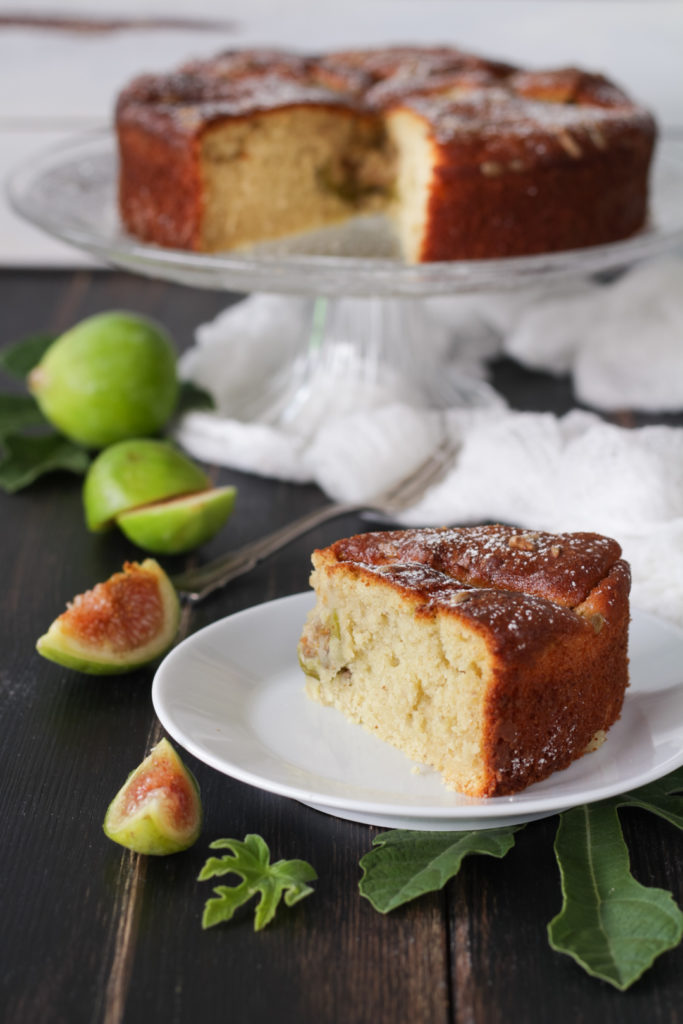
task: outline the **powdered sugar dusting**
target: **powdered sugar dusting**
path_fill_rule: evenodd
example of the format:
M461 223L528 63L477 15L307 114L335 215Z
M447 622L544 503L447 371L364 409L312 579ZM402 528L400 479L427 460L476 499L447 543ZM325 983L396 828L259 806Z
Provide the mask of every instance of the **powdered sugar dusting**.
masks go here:
M622 551L615 540L592 533L553 534L499 525L465 528L425 529L394 531L361 535L337 542L332 549L338 560L383 565L398 563L413 563L435 569L461 584L487 587L539 596L563 606L573 607L582 602L620 557Z
M405 592L412 593L417 599L416 614L431 617L441 613L453 615L484 630L499 650L505 650L508 657L529 652L555 636L563 636L592 628L588 622L568 608L558 606L539 596L488 587L475 587L454 579L440 571L420 563L399 563L388 564L358 563L357 568L363 573L368 573Z

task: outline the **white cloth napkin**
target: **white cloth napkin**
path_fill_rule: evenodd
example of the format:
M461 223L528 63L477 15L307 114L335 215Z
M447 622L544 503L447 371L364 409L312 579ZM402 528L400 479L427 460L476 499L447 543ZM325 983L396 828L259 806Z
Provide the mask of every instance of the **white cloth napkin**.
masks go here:
M670 259L639 265L610 285L586 287L582 292L558 296L536 297L525 303L518 319L510 324L504 335L503 348L506 353L529 367L559 374L571 373L577 399L592 407L608 411L627 409L656 412L680 411L683 407L683 259Z
M498 338L500 351L530 368L558 375L571 375L577 401L604 411L627 409L655 412L677 411L683 409L683 259L667 258L638 265L609 285L577 281L566 284L515 292L426 300L429 310L450 325L454 333L470 333L474 318Z
M445 430L458 442L458 453L444 479L400 519L406 526L498 521L554 531L591 530L616 537L633 569L633 604L683 625L683 429L660 426L627 429L607 423L596 413L576 410L564 416L512 411L494 394L483 408L439 411L412 404L406 382L387 373L359 393L357 358L352 348L336 353L334 371L321 364L319 376L307 381L312 397L282 421L277 405L278 381L295 379L302 365L297 360L310 312L306 300L254 295L197 330L197 343L181 361L181 373L214 394L216 411L187 413L178 427L177 439L191 454L206 461L295 481L314 481L334 500L366 501L409 472L434 448ZM426 300L427 315L440 323L433 340L448 361L447 332L475 339L474 346L457 346L450 365L472 372L477 347L488 356L501 349L530 365L561 374L572 370L578 395L598 408L683 409L683 262L672 260L633 269L611 285L571 285L553 293L480 296ZM248 421L264 397L264 381L271 381L270 422Z
M551 414L510 412L449 413L449 430L463 442L450 474L404 517L407 525L501 521L549 531L589 530L617 538L633 570L633 605L683 625L683 429L653 426L630 430L608 424L592 413L576 410L559 419Z

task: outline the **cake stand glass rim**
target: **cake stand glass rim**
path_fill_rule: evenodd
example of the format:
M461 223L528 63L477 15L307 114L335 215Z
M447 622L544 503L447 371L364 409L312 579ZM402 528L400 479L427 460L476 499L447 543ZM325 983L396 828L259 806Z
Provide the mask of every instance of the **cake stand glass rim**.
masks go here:
M374 296L424 296L509 289L572 276L586 276L618 269L646 258L664 254L683 244L683 139L666 137L659 143L653 170L651 193L651 225L631 238L605 245L519 257L410 264L396 259L304 251L314 235L303 236L251 250L209 254L162 248L140 242L123 232L116 209L117 165L114 134L100 131L62 141L15 169L6 183L10 205L24 219L54 236L109 263L143 275L201 287L240 291L266 291L275 293ZM363 229L372 234L372 219L360 219L354 226L324 232L322 245L354 246L355 238L343 232Z

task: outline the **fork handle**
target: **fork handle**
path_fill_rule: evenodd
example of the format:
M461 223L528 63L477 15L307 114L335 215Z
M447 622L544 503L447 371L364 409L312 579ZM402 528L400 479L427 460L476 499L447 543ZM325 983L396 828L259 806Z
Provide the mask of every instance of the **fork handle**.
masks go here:
M177 590L190 601L197 603L232 580L250 571L260 562L318 525L348 513L361 510L365 505L337 503L323 506L289 523L269 534L243 546L200 567L174 576L172 581Z

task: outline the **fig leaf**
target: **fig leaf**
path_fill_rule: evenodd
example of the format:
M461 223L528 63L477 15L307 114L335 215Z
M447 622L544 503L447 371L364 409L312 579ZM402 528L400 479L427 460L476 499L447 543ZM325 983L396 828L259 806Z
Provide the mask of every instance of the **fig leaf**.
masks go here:
M179 416L187 412L194 410L215 408L215 402L211 394L191 381L187 380L182 380L180 384L178 399L175 411L175 415Z
M562 882L563 904L560 912L548 925L548 934L551 947L574 958L586 971L623 991L631 986L651 965L660 954L676 946L683 937L683 914L668 891L641 885L630 873L628 851L622 835L617 809L620 803L629 803L628 799L617 798L563 812L554 845Z
M230 853L221 857L212 857L207 860L198 877L200 881L231 873L242 877L242 882L233 886L219 886L214 888L215 897L206 901L201 925L205 929L231 919L237 909L259 893L260 898L255 910L254 931L261 930L272 920L282 897L287 906L292 906L312 893L313 889L307 883L317 878L316 872L308 862L301 860L280 860L271 865L269 848L261 836L248 833L243 841L232 839L219 839L210 844L211 849L228 849Z
M2 393L0 397L0 439L32 427L47 426L47 422L34 399L27 395Z
M0 487L10 493L14 493L30 485L42 475L59 470L65 470L78 475L85 474L90 462L90 456L82 447L57 434L33 437L17 435L7 436L4 440L5 452L0 461Z
M394 830L382 833L373 840L374 848L359 861L363 874L359 884L359 891L380 913L386 913L426 893L441 889L460 869L464 857L470 854L484 854L501 858L514 846L514 835L522 826L518 825L495 829L460 832L447 831L435 832Z
M676 794L683 794L683 768L679 768L663 778L625 794L618 798L619 805L637 807L651 812L663 818L676 827L683 830L683 796Z
M589 973L625 991L650 967L658 956L683 941L683 915L668 891L639 884L631 875L628 854L618 818L618 808L633 807L652 812L683 831L683 767L667 776L633 791L599 803L562 812L554 849L562 877L563 907L547 928L551 948L570 956ZM373 849L360 860L363 876L358 888L378 911L387 912L424 893L440 889L459 869L464 855L477 852L500 857L513 845L512 834L520 825L507 828L466 833L446 833L395 831L376 836Z
M0 368L16 377L25 378L30 372L40 361L48 349L56 339L56 335L45 333L37 333L26 337L4 348L0 356Z

